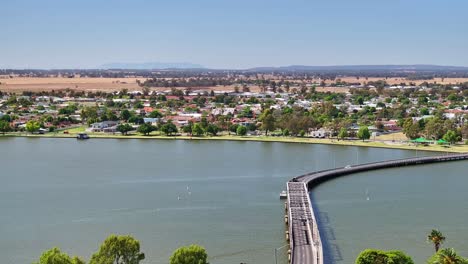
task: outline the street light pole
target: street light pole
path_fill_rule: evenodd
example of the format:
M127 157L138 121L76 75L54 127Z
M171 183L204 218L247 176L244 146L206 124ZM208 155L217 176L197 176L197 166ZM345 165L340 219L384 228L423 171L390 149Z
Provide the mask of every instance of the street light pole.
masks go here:
M275 248L275 264L279 264L277 262L277 248Z
M278 250L283 248L289 245L287 244L286 244L278 248L276 248L274 249L275 255L275 264L278 264L277 259L277 252Z
M356 165L359 165L359 149L360 148L356 147Z

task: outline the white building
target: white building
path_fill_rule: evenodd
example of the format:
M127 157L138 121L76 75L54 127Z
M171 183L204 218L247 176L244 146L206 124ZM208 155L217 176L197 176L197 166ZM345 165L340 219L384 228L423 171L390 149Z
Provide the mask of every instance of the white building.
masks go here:
M322 128L321 128L317 130L315 130L310 133L311 137L316 138L325 138L329 136L331 134L330 131L326 130Z

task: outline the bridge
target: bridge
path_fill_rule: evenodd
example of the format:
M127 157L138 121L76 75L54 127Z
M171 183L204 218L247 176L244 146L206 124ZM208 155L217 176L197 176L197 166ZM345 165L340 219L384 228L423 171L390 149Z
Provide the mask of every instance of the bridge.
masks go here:
M360 172L387 168L407 166L441 162L464 160L468 160L468 152L461 154L454 154L439 156L409 158L369 163L333 169L319 171L299 176L294 178L287 183L287 199L286 206L287 210L286 221L288 225L287 237L289 241L290 250L289 259L291 264L324 264L323 249L319 230L309 194L309 190L320 183L334 178Z

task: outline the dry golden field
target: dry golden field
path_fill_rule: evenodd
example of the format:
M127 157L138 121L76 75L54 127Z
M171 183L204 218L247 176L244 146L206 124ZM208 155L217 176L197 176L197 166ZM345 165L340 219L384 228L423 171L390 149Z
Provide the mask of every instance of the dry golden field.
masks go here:
M459 83L468 82L468 78L444 78L442 82L442 78L435 78L432 80L408 80L405 78L398 77L398 78L392 77L394 78L389 78L385 80L389 85L404 83L408 84L412 82L418 85L424 82L433 83L435 82L441 84L455 84ZM365 77L361 77L358 79L355 77L344 77L340 78L336 78L349 83L350 83L378 81L378 80L382 80L385 78L370 77L366 79ZM327 80L326 83L332 83L336 81ZM320 82L320 79L315 81Z
M146 79L130 78L87 78L89 77L79 78L51 77L38 78L36 77L17 77L11 78L0 75L0 91L21 93L23 91L45 91L69 89L84 91L107 91L105 92L118 91L123 89L134 90L139 90L141 89L135 81L139 80L143 82ZM468 82L468 78L445 78L443 82L440 78L429 81L446 84L454 84L462 82ZM362 77L358 79L355 77L344 77L340 79L349 83L358 82L367 82L380 80L383 78L370 78L366 79ZM191 88L195 90L234 91L234 85L230 86L220 86L197 88ZM330 92L346 93L349 88L337 87L317 87L316 90L323 92L332 91ZM403 82L409 84L409 81L404 78L389 78L385 81L390 84L399 84ZM250 86L251 92L256 92L260 91L260 87L256 86ZM150 90L156 90L161 91L168 90L168 88L153 88ZM411 81L420 84L424 80ZM333 81L327 80L326 83L332 83ZM319 79L314 81L320 82Z
M41 78L15 77L17 78L0 78L0 90L10 92L35 91L41 91L60 90L69 88L74 90L109 91L121 90L125 88L131 90L138 89L138 85L136 82L137 78L65 78L55 77L47 78L49 77Z

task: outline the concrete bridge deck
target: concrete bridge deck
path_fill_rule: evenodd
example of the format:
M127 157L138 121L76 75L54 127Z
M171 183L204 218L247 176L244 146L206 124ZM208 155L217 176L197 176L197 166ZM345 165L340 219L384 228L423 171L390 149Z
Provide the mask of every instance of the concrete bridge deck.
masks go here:
M309 195L309 190L321 182L334 178L355 173L386 168L407 166L440 162L463 160L468 160L468 152L461 154L453 154L440 156L422 157L376 162L314 172L296 177L287 183L287 212L290 252L290 260L292 264L324 264L323 251L321 239L319 231Z

